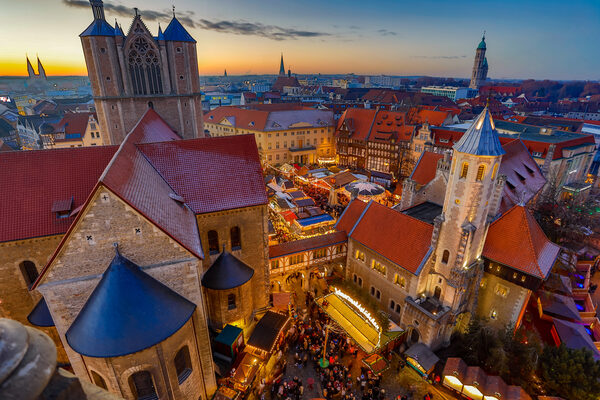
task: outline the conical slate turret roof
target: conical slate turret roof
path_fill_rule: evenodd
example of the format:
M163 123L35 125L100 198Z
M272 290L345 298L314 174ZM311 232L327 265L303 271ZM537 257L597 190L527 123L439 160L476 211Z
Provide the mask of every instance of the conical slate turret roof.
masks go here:
M202 279L202 285L210 289L219 290L226 290L238 287L249 281L254 276L254 270L245 263L233 255L223 249L223 251L210 267L204 275Z
M178 18L174 17L173 18L167 27L164 32L164 40L169 41L196 42L194 39L187 31L177 19Z
M500 143L496 129L487 105L485 108L457 143L452 148L459 152L471 154L479 156L498 156L506 154Z
M118 251L77 317L66 333L67 342L77 353L91 357L116 357L137 352L161 342L176 332L187 322L197 306L144 272L134 263L121 255Z
M478 49L486 49L485 36L483 36L481 41L478 46Z

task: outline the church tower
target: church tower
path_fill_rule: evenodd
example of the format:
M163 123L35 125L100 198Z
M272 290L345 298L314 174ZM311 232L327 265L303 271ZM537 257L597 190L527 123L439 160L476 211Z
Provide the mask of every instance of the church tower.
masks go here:
M489 109L486 107L459 141L453 146L453 154L442 213L435 221L439 234L435 251L434 266L428 280L427 291L450 308L455 315L459 315L468 309L480 275L480 258L489 224L497 209L496 203L504 184L504 176L499 176L498 171L504 151L500 143Z
M488 66L487 60L485 55L486 51L485 35L483 35L482 39L477 48L472 73L472 75L469 87L473 89L478 89L485 82L487 78Z
M283 55L282 53L281 56L280 63L279 76L285 76L286 74L284 66Z
M144 23L140 15L136 12L127 35L116 22L114 28L106 21L102 0L90 0L94 20L80 36L99 121L104 131L109 133L110 144L119 144L149 107L155 109L182 138L203 137L201 97L196 49L196 42L174 15L164 32L159 27L158 36L154 37Z

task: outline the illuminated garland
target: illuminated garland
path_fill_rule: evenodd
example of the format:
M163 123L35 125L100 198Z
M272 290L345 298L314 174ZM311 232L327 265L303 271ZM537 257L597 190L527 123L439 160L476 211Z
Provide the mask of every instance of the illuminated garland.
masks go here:
M349 303L363 315L365 319L369 322L375 327L378 332L378 342L376 346L377 348L381 341L381 334L382 330L375 318L371 315L369 311L362 306L359 302L354 299L337 288L333 286L334 294L340 297Z

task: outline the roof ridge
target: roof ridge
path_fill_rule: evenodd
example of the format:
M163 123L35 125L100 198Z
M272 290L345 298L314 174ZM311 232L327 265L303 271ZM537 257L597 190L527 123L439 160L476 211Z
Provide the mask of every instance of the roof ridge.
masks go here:
M515 205L514 208L521 208L523 213L525 217L526 227L525 226L526 232L527 240L530 246L530 249L533 253L535 261L535 266L539 272L542 277L544 274L539 265L539 257L532 239L529 217L527 212L524 206L519 205Z

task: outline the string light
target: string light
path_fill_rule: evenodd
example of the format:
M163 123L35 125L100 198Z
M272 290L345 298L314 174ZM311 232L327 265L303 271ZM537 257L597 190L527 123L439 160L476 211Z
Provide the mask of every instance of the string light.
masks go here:
M348 302L364 316L366 320L374 326L378 332L378 341L375 347L378 347L381 341L381 329L375 318L371 315L369 311L362 306L359 302L354 299L337 288L333 286L334 294Z

